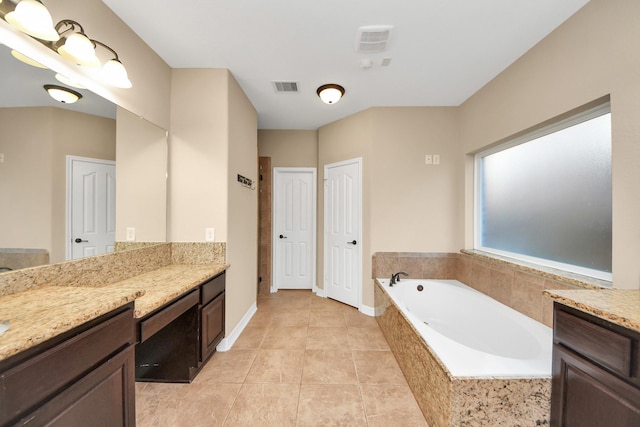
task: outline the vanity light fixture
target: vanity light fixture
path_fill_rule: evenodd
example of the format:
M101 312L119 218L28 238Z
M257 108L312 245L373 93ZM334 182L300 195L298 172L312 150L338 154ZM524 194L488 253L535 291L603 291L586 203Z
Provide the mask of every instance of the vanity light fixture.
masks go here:
M59 42L54 45L55 50L63 57L70 60L79 65L95 68L97 68L101 65L95 51L95 45L86 35L82 26L75 21L66 19L56 23L55 29L60 36Z
M344 94L345 90L342 86L335 84L327 84L320 86L317 90L317 94L325 104L333 104L338 102Z
M39 0L21 0L16 6L14 10L5 14L4 19L15 28L22 32L39 39L49 41L58 41L60 36L54 27L51 15L45 6Z
M68 88L60 86L54 85L44 85L44 88L52 98L59 102L69 104L74 103L83 97L80 93Z
M47 67L42 64L15 50L12 50L11 53L13 57L21 61L22 62L35 67L40 68L46 69L49 67Z
M103 43L96 40L91 41L96 45L102 46L113 54L114 58L106 61L102 68L101 72L103 80L114 87L123 88L131 88L132 84L128 77L126 69L119 59L118 54L110 47Z
M57 73L55 76L56 79L62 83L68 86L70 86L79 89L86 89L86 87L76 82L61 74Z

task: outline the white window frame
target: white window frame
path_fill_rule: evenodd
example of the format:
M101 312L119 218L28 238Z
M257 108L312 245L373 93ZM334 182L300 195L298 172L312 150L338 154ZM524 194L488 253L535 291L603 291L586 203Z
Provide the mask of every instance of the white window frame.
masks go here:
M482 188L481 184L482 170L482 159L487 156L562 130L611 112L610 102L607 102L591 108L549 125L514 138L476 153L474 157L474 249L491 254L507 257L533 264L582 275L611 282L613 274L608 272L583 267L501 250L482 246L481 241L482 232L481 223L481 214Z

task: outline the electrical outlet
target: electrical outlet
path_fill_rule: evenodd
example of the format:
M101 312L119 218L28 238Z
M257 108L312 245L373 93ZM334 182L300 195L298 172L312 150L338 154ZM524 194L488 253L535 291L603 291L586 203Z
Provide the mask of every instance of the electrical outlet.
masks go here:
M215 229L213 228L206 228L205 231L205 241L208 242L214 242L215 240Z
M126 241L132 242L135 241L135 228L131 227L127 227L129 228L126 228Z
M435 165L439 165L440 163L440 158L439 154L434 154L433 157L433 164Z
M433 156L429 154L426 154L425 157L425 163L426 165L430 165L433 164Z

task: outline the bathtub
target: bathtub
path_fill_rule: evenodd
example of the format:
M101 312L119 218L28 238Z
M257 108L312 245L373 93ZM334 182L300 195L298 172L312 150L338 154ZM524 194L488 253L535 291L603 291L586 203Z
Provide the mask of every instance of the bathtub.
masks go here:
M492 377L542 377L551 375L552 329L455 280L434 280L404 279L390 288L388 279L378 279L394 301L453 376ZM422 286L423 290L418 292L418 286Z
M549 418L551 380L552 329L455 280L403 279L390 288L388 279L376 279L375 294L376 318L429 424L434 427L458 425L545 425Z

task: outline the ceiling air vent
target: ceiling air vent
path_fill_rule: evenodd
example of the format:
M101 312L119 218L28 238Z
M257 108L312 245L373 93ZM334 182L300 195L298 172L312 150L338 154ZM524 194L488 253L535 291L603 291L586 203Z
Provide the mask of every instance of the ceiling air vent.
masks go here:
M281 93L297 93L298 91L298 86L297 82L292 82L274 81L273 84L276 92Z
M363 26L358 29L356 44L356 52L367 53L374 53L381 52L387 49L391 33L393 26L387 25L378 25L374 26Z

